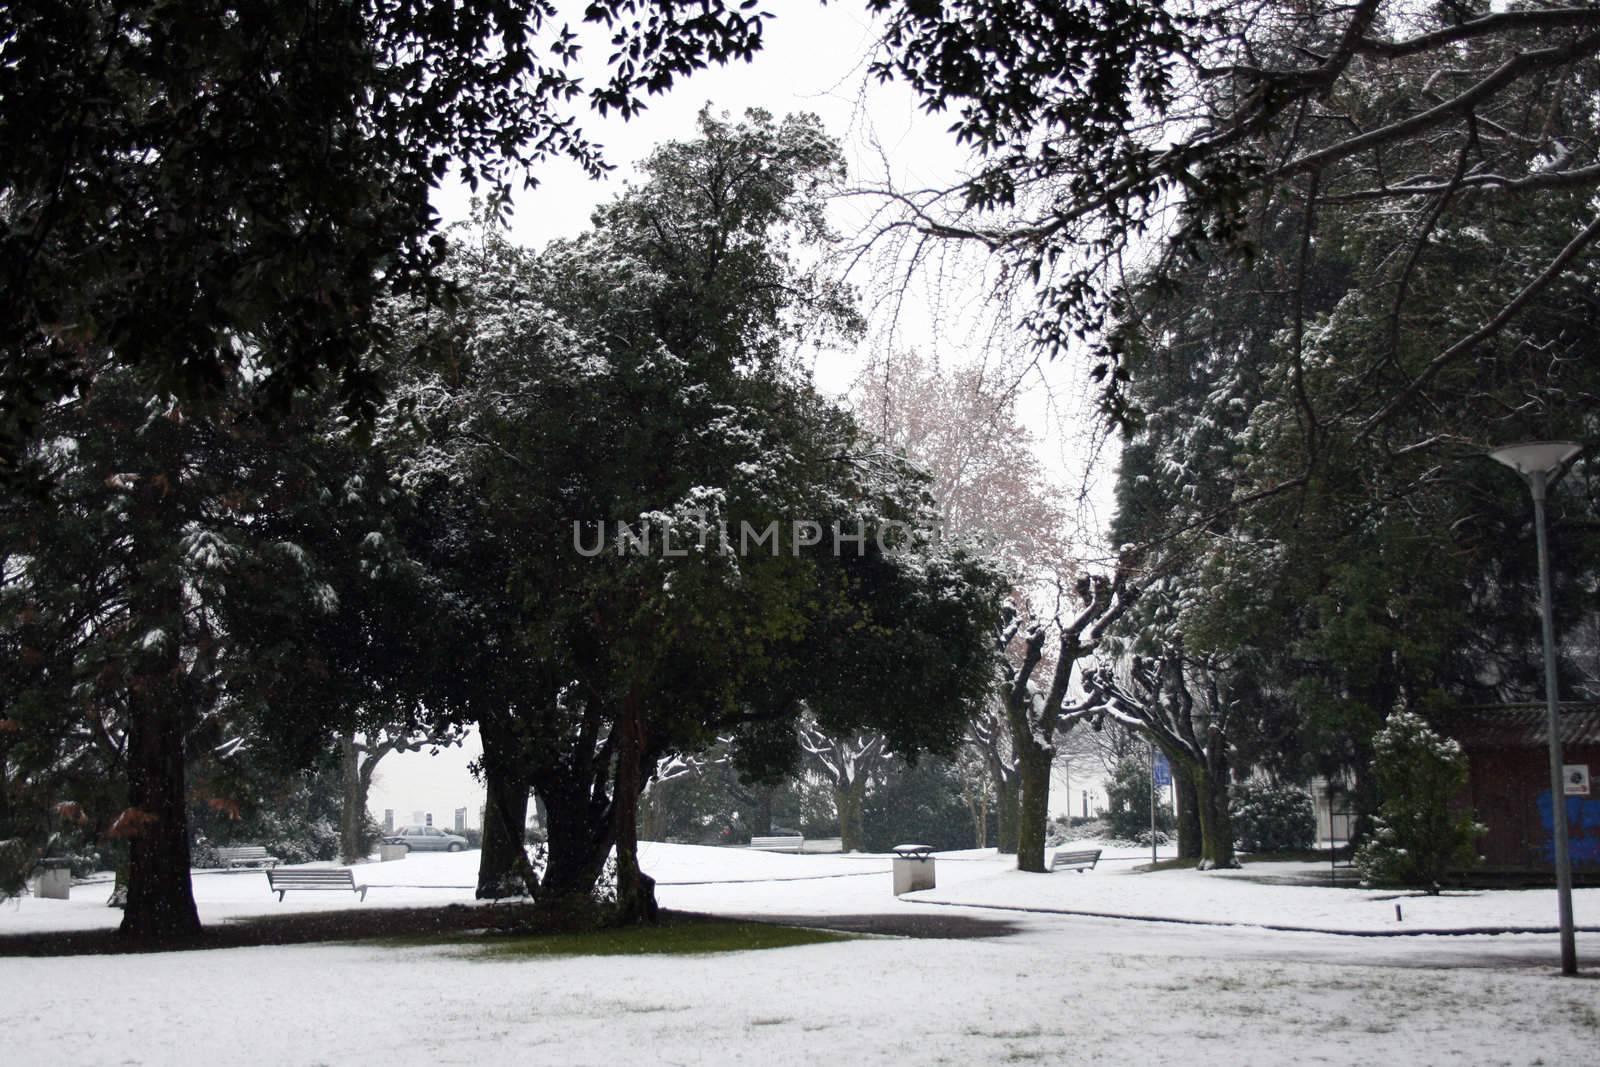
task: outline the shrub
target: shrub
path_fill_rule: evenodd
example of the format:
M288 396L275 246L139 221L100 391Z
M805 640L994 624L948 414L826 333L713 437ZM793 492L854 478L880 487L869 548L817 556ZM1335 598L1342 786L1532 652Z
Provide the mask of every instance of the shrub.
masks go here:
M1451 809L1450 803L1467 782L1467 763L1458 743L1439 737L1416 713L1395 711L1374 738L1374 771L1382 802L1373 832L1358 851L1354 862L1365 884L1414 886L1436 894L1447 871L1475 865L1478 861L1475 842L1487 829L1476 823L1470 810Z
M903 842L925 843L940 851L973 848L975 837L972 818L962 798L960 781L952 765L936 759L924 759L915 766L893 768L886 775L886 781L866 797L863 807L864 843L868 851L884 852Z
M1110 835L1115 839L1137 840L1140 834L1148 835L1151 827L1151 776L1149 767L1144 760L1136 757L1127 757L1120 761L1107 788L1108 807L1105 818ZM1172 812L1164 805L1158 805L1156 830L1169 831L1175 827Z
M1245 852L1297 851L1310 848L1315 844L1316 824L1314 804L1310 795L1302 789L1261 783L1241 782L1232 789L1230 801L1231 818L1237 847Z

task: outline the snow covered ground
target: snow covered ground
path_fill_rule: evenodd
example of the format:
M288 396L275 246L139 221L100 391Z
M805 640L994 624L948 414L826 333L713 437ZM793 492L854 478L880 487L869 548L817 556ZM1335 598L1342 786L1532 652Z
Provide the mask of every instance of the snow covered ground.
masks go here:
M314 945L126 956L0 960L0 1061L6 1064L383 1063L389 1067L429 1064L612 1064L625 1057L651 1064L1116 1062L1180 1058L1197 1064L1588 1062L1600 1037L1600 991L1593 982L1553 978L1553 936L1362 938L1270 931L1250 926L1190 926L936 905L930 900L1375 930L1394 919L1391 894L1251 883L1237 874L1132 873L1131 862L1107 862L1090 874L1019 875L988 853L940 856L938 890L896 901L884 857L783 855L648 844L643 858L669 908L758 916L964 915L1011 926L1008 935L965 940L883 938L716 956L477 959L457 948ZM477 856L469 852L360 866L370 908L469 901ZM1405 926L1549 925L1555 908L1548 892L1484 892L1434 901L1405 897ZM361 905L352 895L301 892L280 906L260 872L196 874L196 892L204 919ZM26 899L0 907L0 933L111 925L119 914L103 907L104 886L78 886L69 902ZM1600 893L1579 892L1578 922L1600 919Z
M1317 867L1303 863L1254 863L1241 870L1208 872L1173 870L1147 875L1101 868L1078 875L1064 872L1046 880L1009 869L912 895L910 899L969 905L1059 910L1106 915L1178 919L1212 923L1294 927L1335 931L1403 933L1416 930L1538 929L1555 927L1558 906L1554 889L1453 891L1432 898L1424 894L1311 885L1263 884L1259 879L1276 876L1303 876ZM1600 889L1577 889L1574 907L1579 922L1600 927Z

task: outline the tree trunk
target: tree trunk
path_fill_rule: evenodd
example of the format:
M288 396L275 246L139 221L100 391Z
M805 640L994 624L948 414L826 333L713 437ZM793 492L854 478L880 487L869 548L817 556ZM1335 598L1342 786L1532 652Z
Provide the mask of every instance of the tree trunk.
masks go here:
M987 847L990 803L987 780L975 781L963 777L963 799L973 823L975 848L980 849Z
M641 822L640 837L645 840L656 841L664 841L666 837L667 807L667 792L671 783L659 780L652 783L641 799Z
M128 867L126 860L122 860L117 863L114 874L113 890L107 900L107 906L113 908L126 909L127 897Z
M638 809L642 783L642 750L645 742L642 703L631 691L624 701L613 795L613 833L616 845L617 893L618 920L624 924L654 923L657 918L657 906L654 895L654 880L641 870L638 855Z
M1200 859L1202 855L1202 840L1198 793L1195 786L1194 777L1185 764L1175 760L1169 760L1172 771L1177 810L1178 857L1184 859Z
M592 894L611 849L613 823L609 804L600 803L581 785L549 779L538 793L545 812L547 863L541 883L541 902L552 902L574 897L588 899Z
M527 774L521 767L515 737L501 725L490 720L480 723L480 735L483 746L482 768L486 792L479 870L475 895L477 899L494 899L522 895L536 896L539 886L526 857L524 830L530 790Z
M1199 866L1201 870L1236 868L1240 866L1235 854L1229 802L1229 771L1223 741L1213 732L1208 745L1205 768L1195 774L1195 778L1202 835L1202 854Z
M865 784L865 777L859 775L846 786L835 786L834 793L838 815L842 850L847 853L865 851L863 815Z
M361 846L361 831L365 813L366 799L361 768L360 750L356 744L354 731L346 731L339 737L343 789L341 819L340 846L341 863L349 864L365 858L365 851Z
M1000 775L995 778L997 801L996 807L997 821L998 853L1004 855L1015 855L1018 850L1020 783L1016 775Z
M773 802L776 787L768 787L757 785L757 801L754 811L752 827L752 835L766 836L771 834Z
M1030 742L1018 747L1020 778L1017 824L1017 870L1042 873L1048 870L1045 864L1046 839L1048 830L1048 806L1051 770L1055 756L1051 749Z
M143 940L170 940L194 936L201 930L190 882L190 848L186 811L184 687L177 677L179 671L177 633L170 632L162 653L150 658L164 661L143 663L128 693L127 766L130 804L119 823L130 844L128 889L121 929L122 935ZM175 628L178 624L175 590L167 599L174 610L149 616Z

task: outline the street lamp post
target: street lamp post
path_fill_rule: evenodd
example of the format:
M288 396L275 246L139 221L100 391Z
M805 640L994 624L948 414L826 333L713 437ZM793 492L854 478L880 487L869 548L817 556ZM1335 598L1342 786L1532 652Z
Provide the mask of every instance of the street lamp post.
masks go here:
M1529 442L1502 447L1491 452L1490 457L1522 474L1531 489L1534 506L1539 575L1551 789L1552 823L1557 881L1562 965L1563 975L1577 974L1577 963L1572 902L1572 877L1567 825L1562 752L1559 723L1552 596L1545 517L1546 492L1566 464L1582 450L1572 442Z

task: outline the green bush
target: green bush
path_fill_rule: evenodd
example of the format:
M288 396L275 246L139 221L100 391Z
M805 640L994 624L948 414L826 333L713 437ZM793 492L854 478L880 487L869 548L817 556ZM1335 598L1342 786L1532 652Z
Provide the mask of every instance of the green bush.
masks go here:
M1071 841L1104 839L1111 836L1105 822L1098 817L1066 816L1059 816L1052 819L1047 827L1046 840L1047 847L1058 847ZM1144 833L1148 833L1147 825Z
M1381 801L1373 832L1358 851L1354 862L1365 884L1419 887L1436 894L1447 871L1473 866L1479 861L1475 842L1487 829L1475 821L1470 810L1452 809L1450 803L1467 784L1467 761L1457 742L1441 738L1417 714L1396 710L1374 738L1374 770Z
M1315 808L1311 796L1300 788L1241 782L1231 789L1230 812L1237 848L1247 852L1297 851L1311 848L1315 844L1316 832Z
M1111 836L1116 839L1135 841L1143 834L1147 842L1151 826L1151 772L1145 760L1138 757L1127 757L1120 761L1107 788L1107 810L1104 817ZM1156 828L1159 832L1168 832L1174 829L1173 815L1167 805L1158 805Z
M866 849L876 852L888 851L896 845L909 842L928 844L941 851L973 848L975 841L974 823L962 797L961 784L953 766L947 762L931 758L922 760L914 767L891 768L885 776L886 781L867 796L863 808L863 825Z

